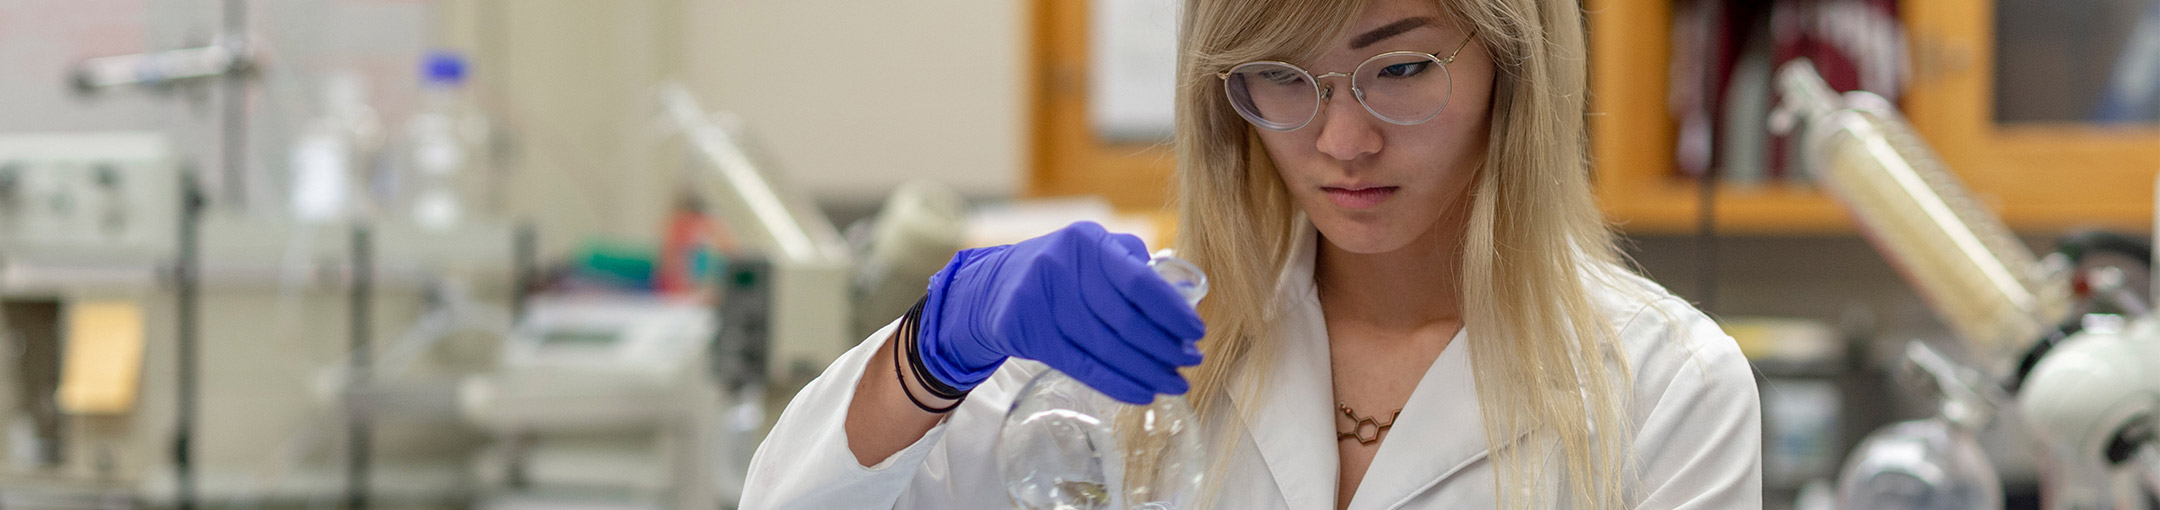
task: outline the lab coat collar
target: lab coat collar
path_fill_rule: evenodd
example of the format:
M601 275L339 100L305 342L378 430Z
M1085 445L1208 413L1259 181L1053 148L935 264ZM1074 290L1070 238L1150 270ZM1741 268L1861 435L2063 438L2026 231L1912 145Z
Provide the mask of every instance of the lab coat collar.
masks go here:
M1485 457L1489 448L1470 364L1469 343L1465 332L1459 330L1421 379L1364 475L1349 508L1355 510L1394 508Z
M1301 230L1294 239L1290 258L1277 283L1277 304L1284 312L1276 326L1277 355L1270 370L1248 375L1266 379L1263 393L1256 398L1233 397L1243 416L1254 417L1245 426L1292 510L1326 510L1334 507L1340 471L1328 336L1313 280L1317 232L1301 215ZM1487 447L1470 367L1467 336L1459 331L1425 374L1365 474L1350 509L1391 509L1484 457Z

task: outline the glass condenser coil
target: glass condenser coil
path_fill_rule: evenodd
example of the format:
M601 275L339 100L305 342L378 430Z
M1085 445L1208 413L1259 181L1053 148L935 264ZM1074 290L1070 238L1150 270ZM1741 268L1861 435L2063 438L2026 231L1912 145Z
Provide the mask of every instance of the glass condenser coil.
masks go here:
M1806 60L1787 63L1779 72L1783 121L1799 123L1803 166L1852 214L1868 239L1918 291L1930 308L1998 374L2007 370L2029 344L2050 330L2070 312L2069 271L2047 268L2024 246L1998 217L1977 201L1884 98L1866 92L1834 93Z

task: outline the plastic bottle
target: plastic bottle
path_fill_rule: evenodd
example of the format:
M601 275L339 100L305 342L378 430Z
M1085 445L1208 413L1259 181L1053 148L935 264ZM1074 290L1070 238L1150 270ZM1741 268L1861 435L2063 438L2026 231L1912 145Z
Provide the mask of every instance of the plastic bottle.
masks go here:
M411 220L428 229L447 229L460 223L485 204L478 199L487 192L490 154L488 150L489 124L466 95L467 65L460 55L445 50L427 54L422 65L423 91L421 109L408 119L405 129L408 138L411 192L406 208Z
M290 154L288 173L289 194L287 200L290 212L301 223L328 223L366 215L372 208L362 188L382 143L381 123L374 110L367 104L365 86L358 76L347 73L332 73L325 78L322 114L303 125Z

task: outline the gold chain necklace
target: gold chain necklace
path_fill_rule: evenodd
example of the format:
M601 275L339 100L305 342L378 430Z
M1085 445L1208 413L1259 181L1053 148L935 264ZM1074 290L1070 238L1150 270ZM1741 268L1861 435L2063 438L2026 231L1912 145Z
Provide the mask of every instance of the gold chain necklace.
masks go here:
M1371 445L1379 441L1381 433L1391 428L1399 417L1402 410L1398 408L1385 423L1379 422L1372 416L1360 417L1344 402L1338 401L1338 407L1340 412L1354 423L1351 430L1347 432L1338 431L1338 440L1356 439L1361 445Z

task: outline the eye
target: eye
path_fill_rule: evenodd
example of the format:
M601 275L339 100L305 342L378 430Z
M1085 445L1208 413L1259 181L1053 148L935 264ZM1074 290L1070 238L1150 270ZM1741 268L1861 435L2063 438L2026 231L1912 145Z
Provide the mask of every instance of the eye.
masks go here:
M1378 74L1380 77L1391 78L1402 78L1414 76L1421 74L1434 63L1427 61L1421 61L1417 62L1409 62L1390 65L1381 69Z
M1303 81L1302 76L1295 72L1287 70L1275 69L1273 70L1265 70L1257 72L1258 77L1270 84L1283 85L1293 85Z

